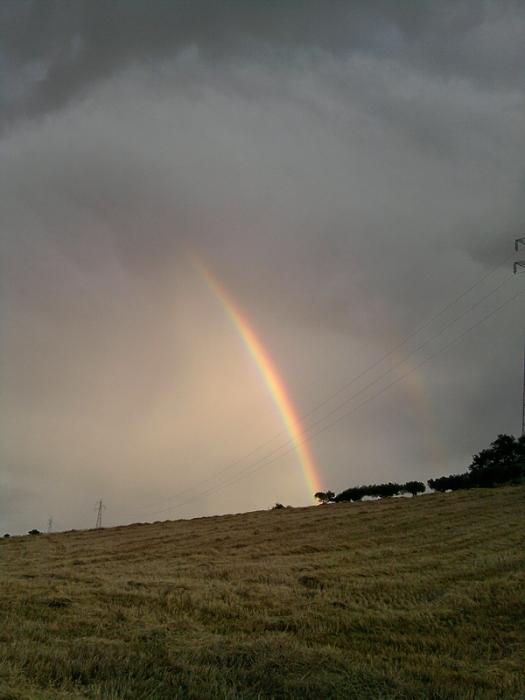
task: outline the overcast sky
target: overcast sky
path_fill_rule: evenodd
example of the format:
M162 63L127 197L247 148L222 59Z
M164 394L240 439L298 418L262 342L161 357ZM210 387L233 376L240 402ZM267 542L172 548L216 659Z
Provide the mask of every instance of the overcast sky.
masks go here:
M312 495L269 389L224 308L191 260L197 258L228 294L272 357L303 425L322 487L336 492L360 484L428 478L466 470L472 457L501 433L521 434L525 305L525 276L513 276L514 240L525 235L525 5L519 1L260 0L2 0L3 90L1 154L2 298L2 529L13 534L46 528L50 517L56 530L95 526L95 503L102 498L104 525L183 518L312 503Z

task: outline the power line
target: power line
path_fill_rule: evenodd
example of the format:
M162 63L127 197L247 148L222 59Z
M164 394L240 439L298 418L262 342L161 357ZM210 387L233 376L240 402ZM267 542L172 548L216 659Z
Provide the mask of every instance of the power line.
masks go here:
M92 516L92 510L89 511L84 513L80 518L76 520L71 529L82 529L81 525L82 526L90 520L91 520Z
M459 280L466 276L476 267L478 263L474 263L465 271L456 276L445 285L441 286L435 293L431 295L409 310L402 316L389 322L386 328L394 328L412 315L423 306L436 299L445 291ZM214 449L228 442L244 432L261 421L261 417L257 417L235 432L231 434L216 444L201 456L206 456L212 453ZM338 363L338 368L348 363L348 359L358 355L372 345L373 341L369 340L356 349L342 362ZM297 394L300 395L308 388L317 384L326 376L333 373L333 367L314 379L298 390ZM282 431L268 442L271 442L287 431ZM273 412L274 409L269 409L262 414L267 415ZM253 451L256 452L267 444L266 443ZM254 453L251 453L241 458L241 461ZM508 257L496 267L498 267L505 263Z
M324 421L328 417L368 389L408 359L443 332L463 317L512 278L508 278L497 287L436 334L376 379L301 433L300 436L304 436L303 443L309 441L339 422L397 383L437 355L492 316L509 303L525 292L525 289L519 292L506 301L482 319L474 324L448 343L411 369L379 391L352 409L311 435L307 435L307 431ZM272 452L243 469L219 484L194 497L165 509L148 514L154 515L186 505L236 482L267 466L293 451L296 447L292 447L269 461L265 461L273 454L282 450L285 445L283 445ZM254 469L261 462L265 463Z
M305 430L301 435L305 436L301 444L309 441L350 415L396 384L449 347L472 330L484 322L516 298L525 292L524 288L482 319L474 324L444 346L380 390L360 403L360 404L311 435L307 435ZM174 509L191 503L205 496L218 491L239 481L268 466L294 450L296 447L291 447L285 452L279 455L259 466L255 469L250 469L258 464L257 462L251 465L237 474L237 478L231 477L220 484L186 501L174 505L166 509L149 514L154 515ZM252 470L244 474L248 469Z
M366 369L299 418L297 422L291 425L301 424L303 420L317 411L338 395L347 389L357 381L423 330L485 280L509 260L514 253L505 258L465 291L458 296L440 311L420 326L406 338L385 354ZM200 482L169 497L157 502L136 509L132 509L124 512L136 512L165 503L193 490L214 479L232 469L288 432L286 428L256 448ZM474 308L508 281L508 278L466 311L414 351L405 360L426 345ZM365 390L372 384L370 384L362 390L348 399L309 427L310 429L324 420ZM256 464L282 449L290 441L286 439L286 442L255 462ZM375 381L383 378L383 374ZM388 371L397 367L399 363Z
M410 335L349 382L328 397L308 412L302 415L292 426L302 423L303 420L318 410L346 389L396 351L444 313L509 260L514 255L512 254L507 257L459 296L417 329ZM234 462L213 476L199 483L199 485L230 469L268 445L279 437L287 433L287 429L284 429L272 438ZM356 351L356 355L371 344L370 343L368 343ZM405 315L399 322L410 315L414 310ZM184 493L196 487L191 487L177 495ZM171 499L165 499L159 503L166 502ZM480 301L482 301L493 292L491 292ZM498 287L492 291L497 291ZM419 308L420 305L414 308Z
M410 353L387 370L377 378L362 389L353 395L310 426L309 429L320 423L366 390L399 366L408 359L414 355L434 340L445 331L464 317L496 291L506 284L511 278L509 277L494 289L469 308L439 331L432 336ZM387 357L413 337L414 334L407 339L407 340L400 344L386 355L383 359ZM358 377L364 376L370 369L377 365L381 361L378 361Z

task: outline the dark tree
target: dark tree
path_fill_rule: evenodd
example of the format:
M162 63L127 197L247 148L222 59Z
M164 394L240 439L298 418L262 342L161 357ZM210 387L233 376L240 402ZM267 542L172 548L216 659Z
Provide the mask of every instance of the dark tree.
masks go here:
M403 492L403 487L395 483L389 482L385 484L363 486L350 488L342 492L335 497L335 502L355 501L359 501L366 496L376 498L384 498L398 495Z
M339 494L334 498L335 502L351 502L360 501L366 493L367 487L353 487L348 489L347 489Z
M402 490L406 493L413 495L411 496L416 496L421 493L424 493L426 489L424 483L419 481L409 481L402 486Z
M451 490L467 489L476 487L491 488L499 484L517 482L525 478L525 437L516 438L508 435L501 434L491 443L490 447L473 456L473 460L466 473L431 479L427 483L431 489L444 492Z
M473 456L473 460L469 468L468 478L472 486L483 487L492 487L498 484L514 481L525 477L525 435L518 438L509 435L501 434L491 443L490 447Z
M429 479L427 483L432 490L441 492L452 491L463 489L467 489L471 487L471 485L468 474L455 475L445 476L434 479Z
M38 535L42 533L40 531L36 529L31 529L28 534L34 535Z
M334 502L335 495L333 491L328 491L326 492L318 492L313 496L318 500L319 500L321 504L325 504L327 503Z
M427 483L430 489L436 491L441 492L445 492L451 490L449 484L449 477L444 476L433 479L428 479Z
M400 494L403 488L398 484L389 482L388 483L370 486L367 490L368 491L367 495L374 496L381 498L385 498L394 496Z

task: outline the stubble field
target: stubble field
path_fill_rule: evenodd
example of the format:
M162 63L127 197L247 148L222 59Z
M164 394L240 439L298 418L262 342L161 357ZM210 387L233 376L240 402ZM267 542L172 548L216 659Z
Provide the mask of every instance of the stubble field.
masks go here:
M291 508L209 518L5 539L0 541L2 599L0 641L2 664L0 698L94 698L209 699L440 698L525 698L525 485L492 489L295 509Z

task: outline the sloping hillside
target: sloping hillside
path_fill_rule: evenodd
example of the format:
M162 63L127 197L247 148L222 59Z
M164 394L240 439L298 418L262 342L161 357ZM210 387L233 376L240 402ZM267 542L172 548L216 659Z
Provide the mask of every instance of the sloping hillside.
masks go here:
M2 581L2 698L244 698L520 698L525 698L525 486L348 504L276 510L181 521L6 539L1 541Z

